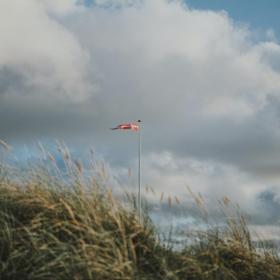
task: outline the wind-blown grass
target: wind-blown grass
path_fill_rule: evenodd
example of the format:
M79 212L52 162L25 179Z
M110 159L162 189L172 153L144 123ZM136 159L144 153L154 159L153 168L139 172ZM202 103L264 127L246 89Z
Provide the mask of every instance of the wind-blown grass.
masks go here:
M279 258L269 250L265 250L260 254L253 245L245 220L240 215L237 221L229 220L226 228L197 233L192 244L179 251L161 242L159 236L147 213L140 222L136 208L122 203L113 197L112 192L104 187L99 178L83 179L83 168L81 164L72 160L69 154L65 153L64 157L69 177L61 176L42 167L30 167L22 177L18 176L16 180L12 180L7 174L7 167L0 166L0 280L55 279L95 280L116 279L190 279L196 280L203 279L245 279L259 280L272 279L280 279L280 265ZM101 170L98 176L102 178L104 171ZM55 165L55 160L51 159Z

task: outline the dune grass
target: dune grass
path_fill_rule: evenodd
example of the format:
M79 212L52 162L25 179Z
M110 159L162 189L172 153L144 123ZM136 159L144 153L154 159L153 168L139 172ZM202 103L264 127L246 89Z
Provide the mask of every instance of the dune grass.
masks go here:
M94 178L87 179L83 178L83 168L81 163L72 161L67 152L64 156L68 176L58 176L57 172L52 172L42 166L27 169L13 180L8 174L7 166L0 165L0 280L59 279L89 280L122 279L191 279L195 280L206 279L212 280L223 279L253 280L280 279L280 262L278 257L270 250L257 251L252 242L245 220L240 215L238 220L229 220L225 228L214 228L206 232L200 232L195 235L192 243L178 251L160 241L159 235L146 212L140 223L132 198L129 204L124 204L114 198L110 189L106 189L99 178L105 171L95 172ZM51 162L55 160L50 157Z

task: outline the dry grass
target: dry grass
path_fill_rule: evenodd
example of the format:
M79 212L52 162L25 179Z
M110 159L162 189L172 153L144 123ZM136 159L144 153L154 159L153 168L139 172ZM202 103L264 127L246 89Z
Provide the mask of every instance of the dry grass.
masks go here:
M51 162L52 169L45 168L44 164L26 169L24 176L18 175L16 180L11 180L6 167L0 165L0 280L54 279L94 280L117 279L175 279L214 279L262 280L269 279L280 279L280 265L278 257L267 251L262 254L258 254L252 243L244 218L240 214L237 220L229 220L227 227L195 234L193 245L185 247L182 251L177 251L161 243L153 225L146 213L140 224L137 214L137 209L132 206L127 208L114 198L110 190L103 187L107 176L103 164L92 164L95 176L91 178L85 178L82 162L72 160L69 152L62 144L57 147L63 156L67 174L61 174L54 157L40 147L47 161ZM203 201L202 197L193 195L197 204L205 211L201 205ZM170 195L167 200L171 208L172 200ZM175 197L175 203L181 203L179 198ZM224 199L221 203L228 204L228 199Z

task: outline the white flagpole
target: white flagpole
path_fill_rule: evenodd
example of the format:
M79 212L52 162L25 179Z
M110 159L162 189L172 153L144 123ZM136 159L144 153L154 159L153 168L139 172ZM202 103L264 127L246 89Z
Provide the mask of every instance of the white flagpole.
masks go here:
M139 146L138 153L138 161L139 159L138 166L138 202L139 216L139 220L141 220L141 213L142 211L141 206L142 208L141 199L141 128L142 130L141 124L141 120L138 120L139 126L139 137L138 142Z

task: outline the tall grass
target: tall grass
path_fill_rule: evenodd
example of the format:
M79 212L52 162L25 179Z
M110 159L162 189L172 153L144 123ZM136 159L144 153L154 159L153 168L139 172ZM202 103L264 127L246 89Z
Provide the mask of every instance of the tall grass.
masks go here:
M67 172L62 175L53 156L44 151L46 160L52 164L51 170L45 160L16 174L15 169L0 164L0 280L55 279L93 280L118 279L210 279L254 279L258 280L273 279L280 279L280 262L276 255L265 249L260 255L254 246L244 218L240 214L238 220L229 220L225 228L214 228L210 231L194 234L192 243L179 251L161 241L147 213L146 212L140 222L132 197L130 205L124 204L113 197L111 190L104 186L105 172L104 165L94 165L95 175L89 178L85 177L81 162L72 160L68 150L59 146ZM10 176L11 169L14 175ZM174 199L179 203L179 198Z

